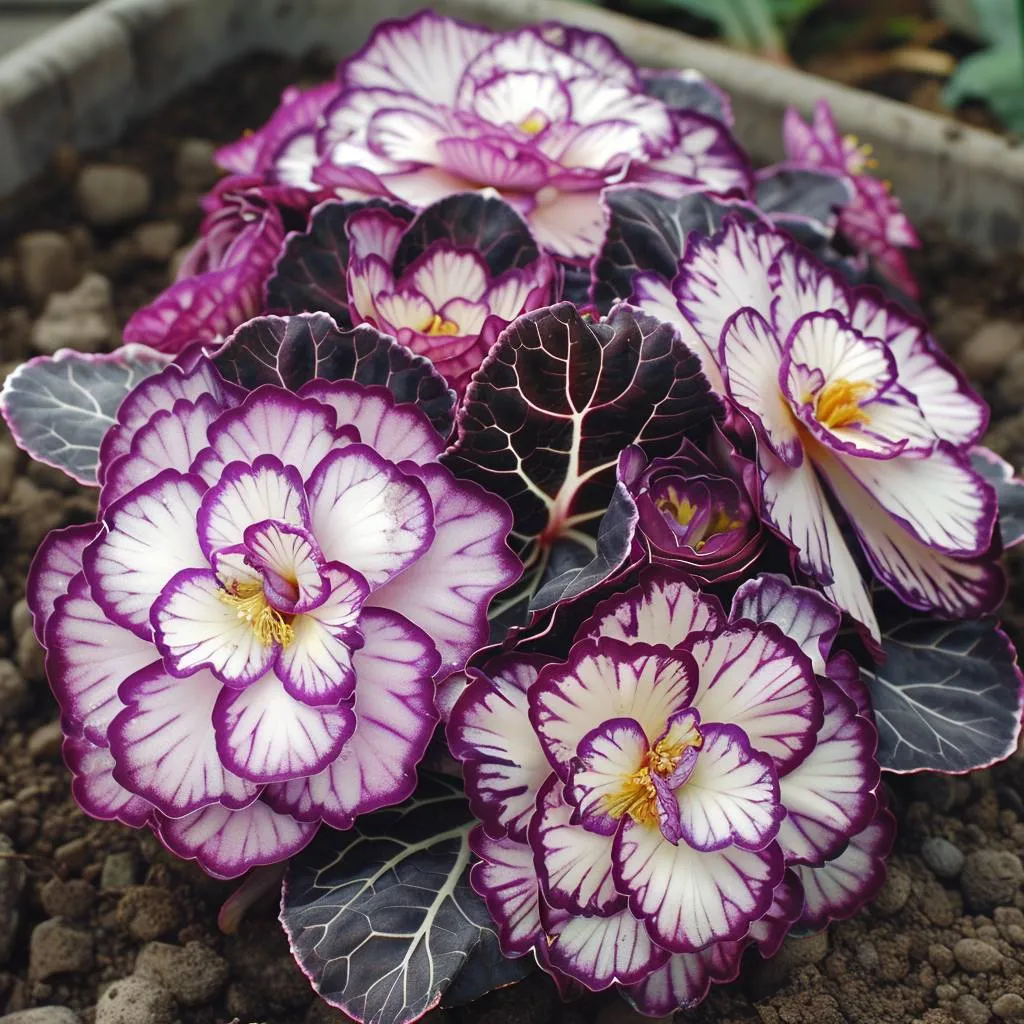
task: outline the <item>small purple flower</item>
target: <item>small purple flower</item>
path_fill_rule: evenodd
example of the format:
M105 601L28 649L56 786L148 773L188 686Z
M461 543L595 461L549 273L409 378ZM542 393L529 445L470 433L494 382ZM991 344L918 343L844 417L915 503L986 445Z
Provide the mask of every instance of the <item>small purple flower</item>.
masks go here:
M265 166L269 180L333 193L344 199L387 196L421 208L457 191L495 189L521 212L544 247L561 256L583 260L595 254L604 231L599 195L605 185L623 181L700 181L720 191L751 188L751 169L722 122L690 109L679 109L647 91L647 81L607 37L552 23L502 34L427 12L408 19L380 24L364 48L342 65L333 97L322 107L322 125L314 141L304 111L279 111L255 141L243 140L241 156L230 154L232 168ZM689 85L706 101L708 93L697 84L680 82L670 95ZM285 130L285 120L300 126Z
M871 256L884 277L912 298L918 298L919 290L901 249L920 246L919 238L887 183L867 173L877 163L871 156L871 146L860 144L854 136L841 136L828 103L822 99L816 103L811 124L804 122L794 108L788 108L784 121L783 136L788 157L794 164L836 171L847 176L854 188L854 200L840 211L838 226L840 231L858 250Z
M706 454L687 440L675 456L653 459L649 464L637 448L628 449L620 459L619 475L636 507L638 516L634 542L643 558L657 564L679 568L700 583L732 579L746 571L763 551L765 540L759 517L759 483L755 464L738 453L724 435L715 430Z
M313 380L296 394L269 384L246 395L224 381L208 360L199 357L188 371L175 364L145 381L126 398L102 446L100 521L49 535L32 566L28 597L67 738L65 752L81 807L94 816L151 828L172 851L222 878L285 859L307 843L321 822L347 829L357 815L408 797L437 719L434 681L460 669L486 638L489 599L518 576L519 564L505 543L511 520L503 503L437 465L444 441L415 405L397 404L385 388Z
M821 925L856 912L881 886L893 826L880 801L875 728L837 681L829 678L840 614L818 594L769 575L743 584L728 617L717 600L693 589L679 573L650 568L634 590L607 599L582 627L566 660L506 654L480 672L455 704L447 729L452 752L462 760L471 807L482 822L472 841L480 860L471 879L494 916L503 950L509 957L532 953L562 987L619 988L644 1014L663 1015L700 1003L712 983L734 979L744 949L752 943L771 956L792 924Z
M195 342L209 342L228 336L238 325L262 312L264 284L284 240L285 230L282 216L270 190L263 187L257 179L227 177L203 200L206 213L199 239L182 264L175 282L153 302L134 313L124 327L124 342L142 344L174 355Z
M835 513L833 501L843 510L876 576L911 607L970 618L994 609L1003 595L1003 577L995 556L996 499L992 488L970 464L969 450L986 428L987 408L917 320L872 288L852 288L802 248L771 228L730 218L713 238L691 238L671 287L652 275L637 276L635 301L679 323L717 390L728 397L755 434L763 519L798 550L798 564L839 607L879 634L870 596Z

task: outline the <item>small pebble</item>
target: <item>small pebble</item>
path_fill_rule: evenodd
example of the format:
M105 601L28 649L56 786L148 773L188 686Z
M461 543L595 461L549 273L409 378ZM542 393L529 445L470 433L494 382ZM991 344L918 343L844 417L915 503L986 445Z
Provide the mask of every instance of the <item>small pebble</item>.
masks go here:
M64 880L54 877L44 884L40 891L40 898L44 911L51 917L79 918L85 916L94 905L96 892L90 884L81 879Z
M152 199L152 189L149 179L142 171L130 166L102 164L92 164L84 168L78 178L75 189L77 202L83 216L90 225L98 227L109 227L141 217L150 206Z
M990 1013L987 1007L973 995L965 994L958 998L955 1005L955 1013L957 1020L965 1024L989 1024Z
M172 993L184 1006L193 1007L201 1006L215 998L228 982L229 964L203 943L193 941L182 947L159 942L148 943L139 953L135 967L135 974L157 981Z
M62 1006L40 1006L0 1016L0 1024L80 1024L80 1018L69 1008Z
M21 236L16 243L19 277L23 291L33 303L42 303L51 293L68 291L76 285L81 276L81 271L71 242L63 235L54 231L34 231Z
M59 757L63 734L59 718L38 728L29 736L27 747L29 754L34 761L53 760Z
M94 353L110 346L117 340L117 323L114 315L112 292L109 280L99 273L89 272L73 290L52 294L48 299L42 315L34 324L32 330L32 342L35 349L44 354L53 354L61 348L70 348L81 352Z
M133 233L139 255L145 259L164 264L168 262L181 243L182 235L181 226L175 221L155 221L140 225Z
M107 855L104 860L100 880L100 891L106 891L127 888L135 882L136 868L135 855L130 851L126 851Z
M144 942L154 940L177 929L180 925L180 912L171 894L166 890L149 886L136 886L129 889L120 900L116 912L117 922L135 938Z
M968 910L977 913L992 913L997 907L1011 905L1024 879L1024 868L1019 857L1007 850L980 850L967 856L961 876L961 887Z
M1013 353L1024 346L1024 324L1003 320L992 320L982 326L965 342L959 354L959 361L963 370L971 377L984 384L1001 372Z
M876 912L884 916L891 916L899 912L906 904L911 892L911 880L906 873L894 867L890 867L885 883L872 905Z
M69 841L58 847L54 852L54 860L69 872L74 873L80 872L88 863L92 855L92 845L88 839L81 837Z
M31 694L27 684L22 674L14 663L3 657L0 661L0 721L14 719L31 704Z
M185 192L203 192L212 186L220 178L220 173L214 162L216 147L214 143L208 140L196 138L185 138L179 145L175 159L174 174L177 182Z
M0 860L0 966L5 965L14 951L14 945L21 916L20 903L25 887L27 875L25 862L7 856L2 856ZM6 835L0 834L0 855L8 855L15 853L14 845Z
M29 976L36 981L43 981L54 975L68 973L83 973L91 970L94 962L92 933L75 927L60 919L49 919L39 924L32 930L29 954Z
M958 941L953 948L953 953L961 968L971 973L984 973L996 970L1000 967L1003 958L998 949L979 939L965 938Z
M992 1012L1001 1019L1013 1022L1024 1021L1024 997L1016 993L1006 993L995 1000L992 1005Z
M948 840L942 837L932 837L925 840L921 848L921 854L923 859L932 872L938 877L944 879L952 879L958 876L963 868L965 857L961 850Z
M940 944L932 944L928 950L928 961L934 967L937 972L944 975L952 973L956 965L955 957L949 948Z
M162 987L153 981L136 976L131 976L109 984L96 1005L95 1024L172 1024L176 1017L173 996Z

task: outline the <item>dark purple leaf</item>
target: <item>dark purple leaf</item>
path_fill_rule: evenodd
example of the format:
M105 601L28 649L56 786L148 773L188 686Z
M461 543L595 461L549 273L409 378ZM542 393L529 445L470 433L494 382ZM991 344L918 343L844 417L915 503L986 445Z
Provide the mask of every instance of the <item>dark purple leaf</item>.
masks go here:
M989 449L978 446L971 450L971 466L986 479L996 490L998 504L1000 533L1004 548L1012 547L1024 541L1024 480L1016 476L1012 466Z
M100 444L108 429L114 425L117 411L124 398L140 381L164 368L169 360L149 349L131 345L110 354L92 355L64 349L54 357L39 357L22 364L7 377L0 395L0 409L16 442L34 459L59 469L81 484L95 487Z
M584 319L572 304L563 303L524 315L507 328L470 385L459 418L457 442L441 460L460 477L476 481L509 503L515 519L512 538L525 564L524 578L514 591L498 597L491 611L496 618L517 605L517 622L524 621L529 598L554 574L579 568L583 555L577 551L572 563L552 567L552 559L564 555L566 542L586 550L588 560L598 556L598 529L614 492L618 454L635 442L651 457L673 453L684 436L702 441L721 408L700 368L699 359L686 348L674 327L622 304L601 324Z
M698 72L689 69L680 71L649 72L643 78L644 91L672 108L707 115L727 125L732 125L733 116L727 95Z
M838 210L852 202L854 192L847 178L826 171L787 167L779 165L759 175L756 184L756 206L777 223L790 219L807 220L820 224L824 232L831 236Z
M238 329L213 360L224 378L250 391L268 382L294 390L316 378L332 381L353 380L365 385L386 385L398 401L416 404L445 438L451 433L454 395L426 357L417 356L391 338L364 324L344 331L324 312L283 317L271 316L256 318Z
M695 192L676 197L668 196L647 189L622 186L604 190L602 198L607 210L607 227L604 242L593 264L592 301L604 312L617 300L628 298L633 292L633 278L638 272L655 272L669 282L675 277L688 235L693 232L708 236L718 230L725 215L744 207L726 203L705 193Z
M483 256L492 275L499 275L511 269L528 267L539 258L540 252L525 221L510 205L498 197L471 192L450 196L424 209L417 217L403 236L394 260L395 279L400 278L407 268L433 244L439 241L446 241L457 247L473 249Z
M361 817L354 829L341 833L324 827L311 845L290 862L282 894L281 919L296 959L322 998L357 1020L386 1024L408 1024L450 996L459 1004L525 975L529 965L503 963L490 914L469 883L469 833L474 825L462 790L450 781L426 774L414 798L399 807Z
M343 328L352 326L346 277L349 257L349 250L345 227L347 220L356 212L369 208L384 208L397 217L411 222L414 213L403 205L371 200L352 202L328 201L313 210L306 231L288 235L284 249L266 286L266 309L281 313L321 312L329 314Z
M950 622L912 612L892 601L879 602L884 663L861 668L861 676L870 690L879 736L878 759L884 769L901 774L925 771L963 773L985 767L1012 754L1017 748L1022 708L1021 678L1013 645L992 619Z

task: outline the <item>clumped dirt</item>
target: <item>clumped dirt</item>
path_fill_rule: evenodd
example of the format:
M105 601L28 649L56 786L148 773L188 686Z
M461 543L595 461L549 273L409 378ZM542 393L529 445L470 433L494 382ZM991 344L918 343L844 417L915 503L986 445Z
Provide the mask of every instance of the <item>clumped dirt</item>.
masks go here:
M46 467L30 465L6 434L0 436L0 1014L59 1006L22 1024L204 1024L223 1021L324 1024L344 1018L316 999L290 958L270 900L257 907L236 935L220 934L216 912L233 889L166 855L149 834L91 821L75 808L59 752L60 726L23 600L25 575L32 553L48 529L94 518L94 495ZM901 826L887 886L871 908L825 935L791 938L770 964L751 954L738 983L718 990L687 1019L697 1024L980 1024L1024 1020L1024 756L966 778L895 779L891 795ZM167 284L175 259L198 227L197 197L212 183L211 148L266 119L286 83L327 73L322 62L291 63L267 57L220 74L103 154L63 153L40 183L0 208L0 376L67 333L88 333L93 350L114 348L125 318ZM979 265L934 235L915 261L936 333L994 404L989 443L1018 466L1024 465L1024 260ZM545 978L538 975L465 1008L431 1015L432 1024L617 1024L637 1019L621 1002L605 994L564 1007ZM100 225L81 195L82 170L99 164L139 173L148 184L133 212ZM1014 557L1007 618L1016 637L1024 624L1024 564Z

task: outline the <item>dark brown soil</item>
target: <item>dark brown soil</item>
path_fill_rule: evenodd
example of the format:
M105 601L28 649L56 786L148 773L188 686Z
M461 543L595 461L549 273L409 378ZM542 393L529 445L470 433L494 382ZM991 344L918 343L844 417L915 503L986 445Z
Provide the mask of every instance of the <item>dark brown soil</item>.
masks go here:
M151 1000L130 1024L233 1021L284 1024L342 1019L317 1000L291 961L269 902L254 911L238 935L218 932L216 911L233 889L166 855L149 835L91 821L75 808L59 753L59 723L23 601L25 573L33 551L48 528L93 518L94 495L44 467L28 464L4 434L0 438L0 1014L38 1006L69 1006L85 1024L93 1024L97 999L113 983L144 984ZM892 796L902 826L888 884L872 908L824 935L790 940L775 961L765 964L753 954L738 983L716 991L690 1018L698 1024L983 1024L1024 1020L1024 756L967 778L897 779ZM122 144L98 156L64 153L40 184L0 209L0 377L32 353L31 326L42 314L42 300L26 293L19 236L51 228L73 241L75 279L88 269L110 280L117 324L167 284L171 257L140 243L139 224L177 224L181 243L192 237L198 224L197 191L183 186L179 158L184 139L225 142L267 117L284 85L324 68L267 58L222 74L137 130ZM934 236L916 262L935 329L943 344L973 370L995 409L990 443L1019 466L1024 464L1024 261L980 266ZM618 1024L635 1019L622 1003L603 995L562 1007L545 977L537 976L464 1009L430 1017L437 1024ZM116 228L96 229L84 223L73 194L80 168L97 161L141 169L152 185L153 199L143 216ZM1017 558L1008 613L1015 633L1024 622L1024 574ZM18 915L8 956L3 938ZM117 345L116 330L98 344Z

